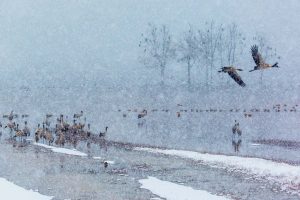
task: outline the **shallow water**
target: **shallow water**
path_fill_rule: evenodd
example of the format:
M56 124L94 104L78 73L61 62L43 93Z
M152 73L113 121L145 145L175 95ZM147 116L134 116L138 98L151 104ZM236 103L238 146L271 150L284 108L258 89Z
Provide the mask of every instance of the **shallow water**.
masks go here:
M37 124L42 122L46 113L53 113L52 124L54 128L55 117L62 113L69 116L69 120L71 124L73 114L83 110L89 124L91 122L91 130L96 134L104 130L105 126L109 127L107 136L110 140L172 148L224 154L232 154L246 156L251 156L283 161L295 164L300 164L300 148L288 148L272 145L252 145L254 140L267 139L276 139L300 142L299 136L300 124L300 111L295 112L285 112L283 108L278 113L272 108L276 101L267 101L268 98L252 101L245 97L238 97L235 104L229 104L230 100L223 103L211 101L198 102L196 96L183 98L181 93L174 91L168 93L158 92L154 96L150 93L143 95L137 91L130 91L119 88L85 87L72 87L34 87L28 90L23 90L16 88L11 88L11 95L4 95L0 97L2 103L0 108L4 113L8 113L12 110L19 114L29 114L28 123L32 130L36 129ZM243 133L241 138L242 142L238 152L235 152L231 139L232 137L231 128L234 124L234 120L238 120ZM139 111L145 108L149 111L144 120L137 120L137 112L132 112L135 108ZM249 111L253 108L260 108L260 112L252 112L252 118L245 118L243 110ZM222 109L222 112L205 112L211 108ZM294 106L296 100L287 105L288 111ZM180 117L176 117L176 111L187 110L182 112ZM269 108L271 112L262 112L262 108ZM16 122L23 124L24 119L18 118ZM202 109L204 112L195 112L195 109ZM229 110L237 107L239 112ZM176 103L182 103L183 107L178 107ZM151 112L152 109L158 109L158 112ZM15 92L19 96L13 96ZM143 126L137 126L140 122ZM162 111L168 109L168 112Z
M93 132L98 135L99 131L104 131L105 125L109 127L107 138L109 140L171 148L231 155L260 157L287 162L300 165L300 159L299 148L293 148L261 144L253 144L253 140L272 139L298 141L300 126L299 122L300 112L257 112L250 118L245 118L243 109L272 107L276 101L266 103L240 102L234 106L228 103L202 102L195 98L188 102L185 96L174 94L170 95L160 94L154 96L150 94L140 95L132 95L125 90L93 88L46 88L37 88L25 91L14 88L9 95L2 95L0 109L5 114L13 110L19 114L29 114L28 122L31 130L35 129L38 123L42 122L46 113L53 113L56 117L61 113L70 116L83 110ZM280 190L280 186L254 176L226 170L213 168L191 160L142 152L133 151L122 146L107 146L91 144L89 149L84 141L77 144L76 149L90 155L86 157L69 156L52 152L46 149L29 144L24 146L19 142L8 141L9 135L8 130L2 130L2 134L0 146L0 177L6 178L23 187L30 189L37 189L40 193L53 196L57 199L149 199L156 196L147 191L139 188L138 180L150 176L176 183L207 191L213 194L227 195L235 199L298 199L299 197ZM243 132L239 152L235 152L232 142L232 135L231 130L234 120L238 120ZM149 112L144 120L137 120L137 112L127 111L135 108L139 110L146 109L158 109L158 112ZM189 110L197 108L205 110L210 108L223 109L222 112L197 112ZM116 163L105 169L103 165L103 160L111 160ZM240 112L229 112L233 108L240 108ZM182 109L187 110L182 112L179 118L175 114ZM24 119L17 118L15 122L23 124ZM53 128L56 119L54 116L51 120ZM178 107L176 103L182 103L184 107ZM65 148L75 148L71 144ZM168 108L169 112L161 111ZM102 158L96 160L93 156ZM288 106L293 106L295 101ZM4 118L3 125L7 122ZM143 123L142 127L137 125Z
M299 197L281 190L280 186L263 179L258 179L254 176L224 169L213 168L196 161L169 156L158 155L144 152L134 151L122 147L108 146L104 148L94 144L88 149L83 142L79 144L77 149L88 154L90 156L84 157L54 153L47 149L28 143L13 142L3 138L2 137L0 145L0 177L4 177L18 185L30 189L37 190L41 193L46 195L53 196L58 199L149 199L155 196L147 190L141 189L138 180L151 176L164 180L193 187L195 189L205 190L213 194L223 195L237 199L298 199ZM108 168L104 169L103 160L112 160L115 164L109 164ZM94 156L101 157L101 159L93 159Z

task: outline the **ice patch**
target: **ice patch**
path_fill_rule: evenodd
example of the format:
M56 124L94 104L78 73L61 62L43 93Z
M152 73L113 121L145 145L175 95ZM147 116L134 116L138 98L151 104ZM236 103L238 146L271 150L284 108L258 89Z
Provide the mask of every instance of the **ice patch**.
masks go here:
M39 146L52 150L53 152L66 154L70 155L83 156L87 156L87 154L79 151L75 149L69 149L56 147L43 144L37 143L32 143L35 145Z
M37 192L31 191L33 190L27 190L10 182L3 178L0 178L0 193L2 198L0 199L4 199L18 200L51 200L53 197L43 195Z
M256 175L256 176L261 178L265 178L270 181L275 182L282 184L282 189L290 189L294 191L293 193L300 195L299 189L294 189L299 187L300 183L300 166L295 166L284 163L274 162L274 161L258 158L240 157L236 156L218 155L188 151L180 150L167 150L151 148L144 148L136 147L135 150L168 155L177 156L182 158L186 158L191 159L198 161L202 161L203 163L216 168L226 169L239 171Z
M142 179L138 181L143 185L140 187L151 191L152 193L168 200L200 200L198 199L205 200L227 200L228 198L211 194L209 192L202 190L196 190L190 187L176 184L171 182L165 181L160 180L154 177L149 177L146 179Z

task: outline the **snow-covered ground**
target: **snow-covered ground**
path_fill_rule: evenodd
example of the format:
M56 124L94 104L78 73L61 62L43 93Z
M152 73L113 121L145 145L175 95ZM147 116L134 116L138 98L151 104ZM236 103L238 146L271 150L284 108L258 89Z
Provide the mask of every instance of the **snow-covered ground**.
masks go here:
M141 187L142 188L149 190L153 193L168 200L200 200L198 199L205 200L228 200L229 198L224 197L211 194L209 192L201 190L196 190L190 187L185 186L166 181L163 181L154 177L151 177L151 176L146 179L142 179L138 181L142 184Z
M75 149L60 148L60 147L51 146L39 143L32 143L35 145L49 149L54 152L59 153L70 155L83 156L87 156L87 154L79 151Z
M203 163L212 167L222 168L231 171L240 171L240 172L253 174L261 178L264 178L270 181L279 183L282 185L282 189L291 189L295 191L300 195L299 191L300 179L300 166L295 166L284 163L280 163L272 161L259 158L241 157L236 156L218 155L188 151L176 150L169 150L150 148L146 148L136 147L135 150L139 151L143 151L168 155L181 157L182 158L192 159Z
M147 189L140 189L140 180L146 179L144 187L149 183L147 177L157 177L157 185L169 185L169 183L177 184L184 191L193 191L194 196L210 196L206 192L202 193L198 191L206 191L212 195L219 195L224 198L241 199L246 200L249 192L246 192L251 190L251 198L257 200L266 199L270 200L279 199L297 199L296 196L280 189L280 187L266 180L253 178L247 174L241 174L239 170L235 170L234 166L230 170L224 165L210 164L204 164L204 162L194 162L194 159L181 159L181 157L162 154L150 153L144 151L127 149L120 146L115 146L99 147L99 145L93 144L88 148L85 144L83 149L80 142L76 148L82 152L87 153L89 156L80 156L71 154L59 153L50 153L42 148L48 147L33 145L30 143L19 145L21 142L3 140L1 137L0 144L0 176L8 179L23 186L53 197L59 199L128 199L140 200L170 198L169 190L159 191L153 191L156 189L150 189L152 182ZM103 161L107 160L109 163L108 167L104 168ZM106 159L108 156L115 159L115 162L111 162ZM154 196L154 194L158 195L161 197Z
M51 200L53 197L46 196L39 193L31 190L27 190L21 187L14 184L15 183L10 182L3 178L0 178L0 198L4 200Z
M89 155L83 152L81 152L75 149L62 148L60 147L50 146L45 144L37 143L33 143L34 145L46 148L46 149L50 149L52 151L56 153L60 153L68 155L78 156L82 156L84 157ZM98 160L102 160L102 162L107 162L109 164L115 164L115 162L111 160L105 160L101 157L97 156L94 156L93 159Z

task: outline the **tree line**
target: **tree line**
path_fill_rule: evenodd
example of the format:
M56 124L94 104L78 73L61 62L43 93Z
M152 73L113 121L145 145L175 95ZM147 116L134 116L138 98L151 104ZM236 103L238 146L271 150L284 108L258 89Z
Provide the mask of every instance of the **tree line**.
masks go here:
M141 51L139 59L143 66L157 68L160 72L161 84L164 84L165 80L165 74L168 67L172 62L177 62L187 69L187 82L190 87L192 84L192 69L198 67L203 74L204 82L207 88L208 87L213 84L215 73L216 70L222 66L229 66L238 64L241 58L244 53L249 53L247 46L247 42L246 37L240 29L237 24L233 23L228 25L218 24L213 21L204 23L206 24L200 29L196 29L190 25L188 29L182 33L180 38L174 38L167 25L159 25L159 26L149 23L146 32L141 34L141 39L139 45ZM264 59L268 59L277 55L276 49L269 46L267 39L261 35L256 34L251 41L257 45ZM261 73L261 82L262 80L262 72Z

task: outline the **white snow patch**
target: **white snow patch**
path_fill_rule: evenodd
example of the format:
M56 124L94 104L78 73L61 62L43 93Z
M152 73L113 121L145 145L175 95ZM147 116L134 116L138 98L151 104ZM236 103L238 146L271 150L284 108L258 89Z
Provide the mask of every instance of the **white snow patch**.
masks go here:
M115 164L115 162L113 161L106 160L103 162L107 162L109 164Z
M224 197L211 194L209 192L202 190L196 190L190 187L176 184L171 182L165 181L160 180L154 177L149 177L146 179L142 179L138 181L143 185L140 187L151 191L152 193L168 200L200 200L198 199L205 200L224 200L229 199Z
M251 143L252 146L260 146L262 144L255 143Z
M150 198L150 200L164 200L162 198L156 197L152 197L154 198Z
M53 152L66 154L70 155L83 156L87 156L87 154L79 151L75 149L73 149L61 148L47 145L38 143L32 143L35 145L39 146L52 150Z
M35 192L31 190L27 190L10 182L3 178L0 178L0 193L2 198L14 200L51 200L53 197L43 195L37 192Z
M134 149L136 150L169 155L201 161L205 164L218 168L240 171L256 175L258 177L265 178L270 181L276 182L282 184L282 189L292 189L300 185L300 166L295 166L284 163L274 162L274 161L258 158L240 157L236 156L218 155L190 151L178 150L167 150L151 148L142 148L138 147ZM299 195L300 193L296 192Z
M115 162L114 161L106 160L101 161L104 162L102 163L107 162L109 164L115 164ZM93 159L98 160L102 160L102 157L93 157Z

